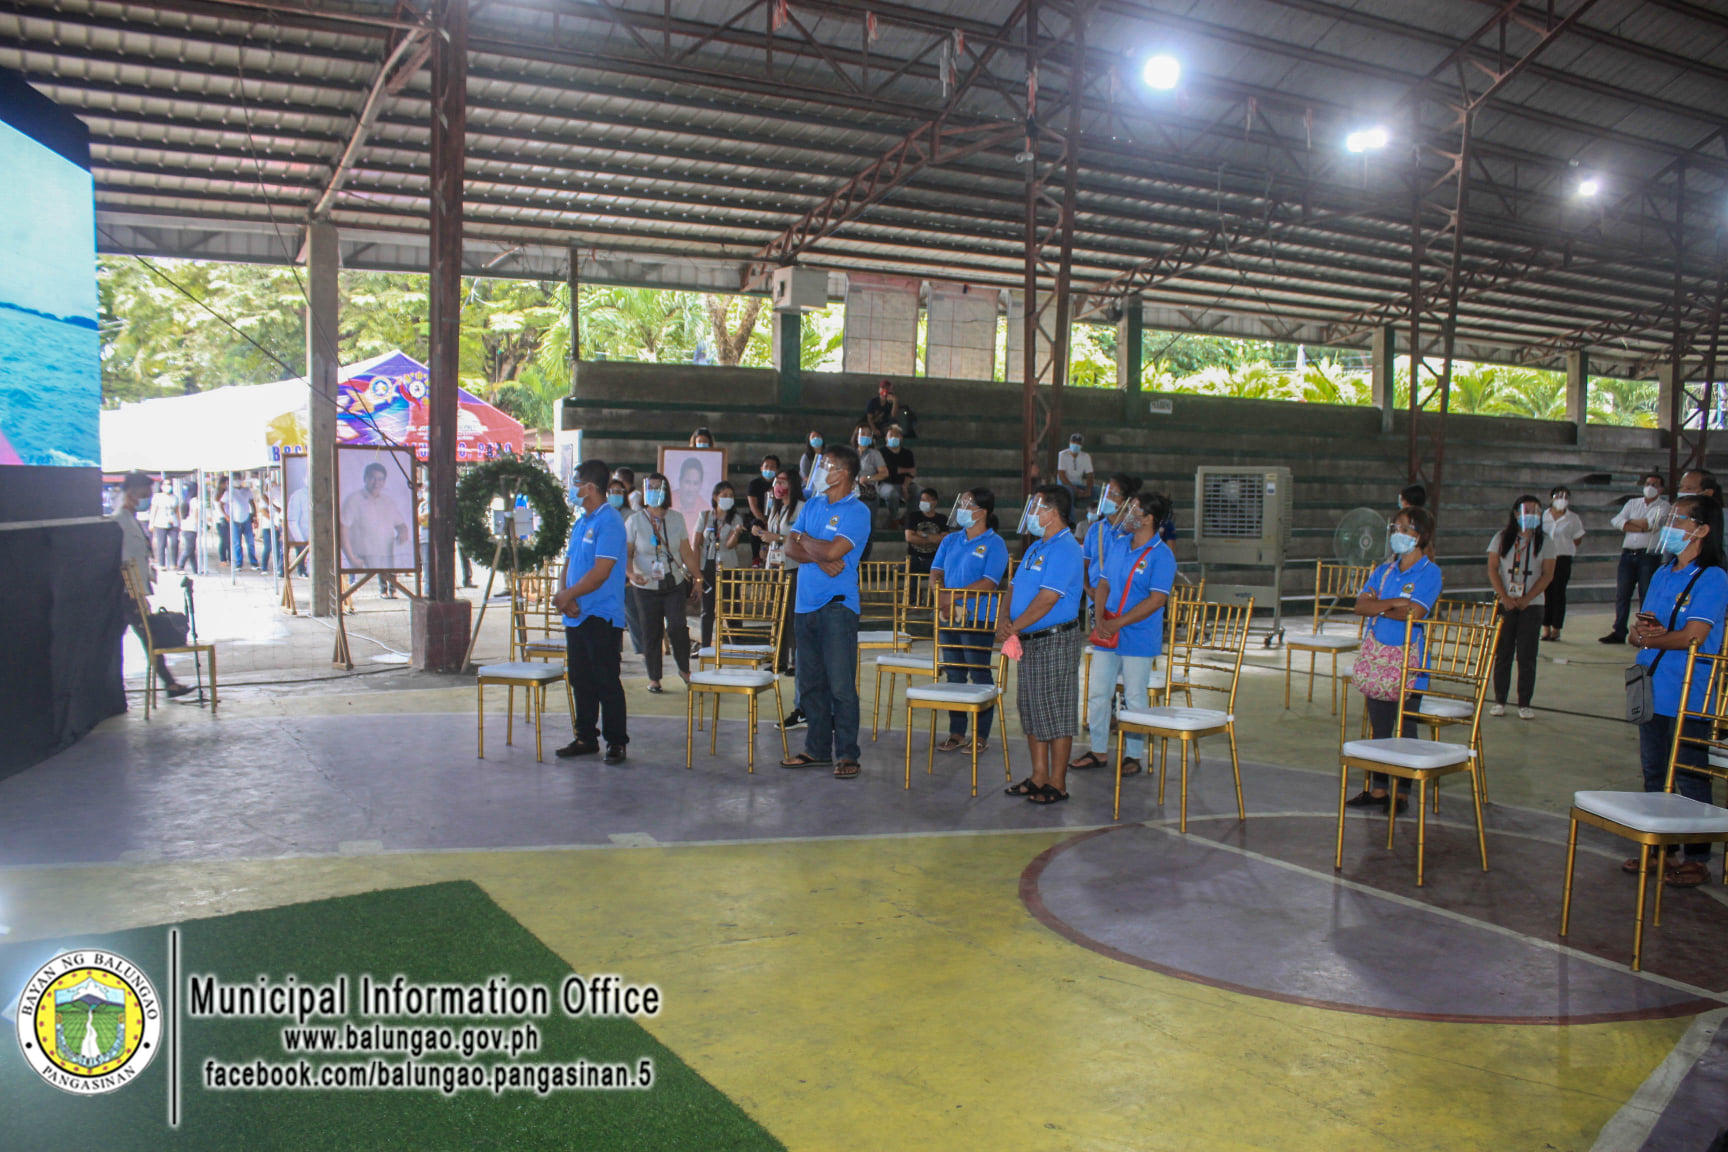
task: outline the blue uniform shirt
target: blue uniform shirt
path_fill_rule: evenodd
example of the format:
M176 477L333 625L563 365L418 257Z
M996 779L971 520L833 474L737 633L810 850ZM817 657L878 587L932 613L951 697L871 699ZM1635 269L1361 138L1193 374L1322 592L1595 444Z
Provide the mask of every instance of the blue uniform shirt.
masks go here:
M1401 570L1396 560L1388 560L1373 570L1363 588L1372 588L1379 600L1406 598L1421 605L1430 616L1442 590L1442 573L1439 566L1425 555L1407 571ZM1369 628L1377 640L1388 646L1402 647L1405 641L1406 622L1383 616L1372 618ZM1419 651L1425 652L1425 630L1421 622L1414 622L1411 631L1411 645ZM1420 691L1427 686L1426 676L1418 676L1408 686L1410 691Z
M1713 655L1722 652L1725 616L1728 612L1728 572L1720 568L1705 568L1682 603L1675 604L1699 570L1695 561L1678 570L1671 564L1666 564L1653 575L1642 609L1653 614L1660 625L1674 632L1684 629L1691 621L1708 620L1712 627L1699 646L1700 653ZM1655 665L1652 687L1656 713L1671 717L1678 714L1687 658L1685 650L1667 650L1658 665L1655 660L1665 650L1641 649L1636 662L1647 667ZM1704 707L1709 665L1699 667L1690 691L1689 707L1698 711Z
M1130 610L1157 591L1168 596L1172 589L1177 569L1177 562L1171 549L1156 535L1147 548L1136 548L1129 538L1119 541L1107 549L1101 576L1109 582L1108 599L1101 607L1113 613ZM1120 630L1116 652L1122 656L1155 657L1161 654L1166 608L1160 607L1147 618ZM1129 589L1125 605L1123 599L1123 589L1126 585Z
M1017 619L1032 602L1040 590L1047 588L1058 592L1059 599L1052 607L1022 630L1026 633L1034 633L1076 620L1080 610L1082 589L1082 548L1069 530L1032 543L1024 555L1013 580L1009 616Z
M987 529L974 539L969 539L965 531L956 531L945 536L932 563L932 572L943 573L943 587L950 589L965 587L987 577L1002 585L1009 558L1006 544L996 532Z
M579 616L564 615L564 625L575 628L591 617L598 617L621 629L626 627L624 608L624 590L626 582L626 531L620 512L607 504L593 512L580 515L573 524L568 551L568 574L566 587L573 586L591 571L598 559L612 559L614 563L608 576L601 586L579 599Z
M1088 588L1095 586L1102 574L1103 566L1112 547L1128 539L1128 535L1103 518L1094 521L1087 531L1082 553L1087 564Z
M826 542L842 536L854 545L843 557L844 569L839 576L830 577L815 563L800 563L795 611L801 613L816 611L839 596L853 613L861 613L858 573L860 558L871 531L871 517L868 508L853 494L832 505L824 495L818 494L804 503L793 528L812 540Z

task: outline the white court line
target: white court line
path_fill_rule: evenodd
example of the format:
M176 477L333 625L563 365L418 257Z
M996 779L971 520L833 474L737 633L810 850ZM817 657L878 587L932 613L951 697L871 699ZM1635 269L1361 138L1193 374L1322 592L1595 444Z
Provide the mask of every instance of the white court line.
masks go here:
M1533 936L1460 913L1367 885L1218 841L1204 841L1207 845L1250 859L1370 896L1519 941L1574 959L1642 979L1707 1000L1728 1004L1728 995L1695 986L1681 981L1644 971L1634 972L1626 965L1539 937ZM1181 837L1182 833L1160 824L1146 826L1174 837Z
M1699 1015L1666 1058L1601 1130L1590 1152L1626 1152L1643 1146L1686 1076L1708 1048L1728 1014L1728 1008Z

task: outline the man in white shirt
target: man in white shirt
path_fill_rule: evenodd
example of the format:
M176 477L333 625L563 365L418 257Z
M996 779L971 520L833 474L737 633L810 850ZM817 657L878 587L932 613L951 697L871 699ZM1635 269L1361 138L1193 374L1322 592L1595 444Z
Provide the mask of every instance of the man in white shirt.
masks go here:
M121 565L132 565L142 576L146 592L153 590L155 572L151 562L151 544L136 516L140 507L152 500L153 484L148 474L141 472L127 473L122 483L120 502L111 517L121 529ZM146 653L150 651L145 621L140 615L139 606L128 592L123 599L126 618ZM159 654L156 658L157 677L166 685L167 694L171 699L191 692L191 686L178 683L169 671L164 657Z
M1076 501L1090 500L1093 494L1094 470L1092 458L1084 449L1084 436L1076 432L1070 438L1069 447L1058 454L1057 466L1061 481L1072 493Z
M1624 533L1617 575L1615 619L1611 632L1599 640L1605 644L1620 644L1626 641L1632 593L1635 585L1642 605L1652 578L1661 562L1661 555L1648 549L1670 511L1670 503L1662 497L1663 479L1660 473L1652 471L1641 475L1642 491L1640 496L1627 501L1610 525Z
M178 533L179 517L177 502L170 483L163 482L149 501L149 521L156 565L165 568L177 564L179 547Z
M255 571L259 567L256 552L253 518L254 512L254 496L252 490L243 483L235 483L228 492L226 509L230 525L231 539L231 555L234 567L238 569L241 564L241 542L244 538L247 561Z

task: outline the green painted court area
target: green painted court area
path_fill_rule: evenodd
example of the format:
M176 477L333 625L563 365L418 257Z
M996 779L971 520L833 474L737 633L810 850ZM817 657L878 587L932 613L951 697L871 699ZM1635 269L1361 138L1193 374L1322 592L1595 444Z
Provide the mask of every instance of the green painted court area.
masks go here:
M420 984L482 984L491 976L507 976L513 985L545 984L552 997L552 1012L529 1020L540 1032L540 1050L517 1057L517 1064L653 1064L653 1086L641 1090L463 1091L415 1090L210 1090L203 1086L205 1064L293 1063L302 1056L283 1051L282 1029L297 1026L291 1019L186 1019L181 1039L181 1124L177 1131L167 1127L168 1052L160 1053L137 1082L101 1097L76 1097L47 1085L27 1066L10 1034L0 1046L0 1147L10 1152L45 1152L96 1143L110 1152L126 1149L333 1149L666 1150L782 1149L783 1145L630 1018L566 1017L557 992L572 968L502 910L476 884L456 882L370 893L186 923L181 932L182 977L212 973L225 982L283 981L291 972L301 984L322 984L346 973L353 988L362 974ZM8 1003L30 971L57 951L77 947L111 949L143 967L167 996L167 930L159 926L107 935L16 944L0 949L0 974ZM422 1017L382 1022L390 1026L513 1027L518 1018L454 1020ZM375 1054L336 1053L305 1058L328 1063L372 1060ZM352 994L348 1021L357 1027L375 1022L358 1016ZM425 1064L452 1063L461 1056L422 1056ZM498 1058L477 1057L489 1074ZM376 1058L400 1063L402 1054L382 1054Z

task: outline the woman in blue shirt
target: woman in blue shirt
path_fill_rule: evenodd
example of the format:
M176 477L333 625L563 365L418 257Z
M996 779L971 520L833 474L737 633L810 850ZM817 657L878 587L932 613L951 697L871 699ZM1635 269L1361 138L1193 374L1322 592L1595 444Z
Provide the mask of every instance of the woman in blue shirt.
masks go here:
M1409 629L1413 648L1421 649L1426 635L1419 622L1431 612L1442 590L1442 571L1429 555L1435 529L1432 514L1422 507L1408 507L1397 512L1388 541L1394 557L1375 568L1361 590L1353 612L1371 619L1367 629L1380 644L1402 649ZM1398 700L1363 696L1373 739L1390 738L1398 715ZM1370 788L1347 801L1349 807L1385 807L1390 803L1387 773L1372 773ZM1413 713L1420 705L1419 692L1425 685L1424 677L1417 677L1406 700L1406 709ZM1410 783L1401 779L1396 800L1396 812L1404 812ZM1410 738L1419 736L1415 718L1407 716L1400 735ZM1360 679L1356 680L1359 691L1365 687Z
M952 595L960 591L990 592L1001 586L1009 563L1006 544L997 533L992 490L981 487L962 492L955 507L955 523L960 530L948 533L938 548L930 570L931 587L941 618L951 619L957 599L960 611L964 611L965 598ZM945 671L950 683L994 684L989 652L974 648L948 646L960 643L960 634L943 629L944 659L966 667L952 666ZM949 734L937 751L954 752L967 746L968 712L951 711ZM987 746L996 711L992 710L979 714L978 739L980 750ZM982 643L975 639L966 643Z
M1083 600L1081 546L1071 532L1072 495L1061 485L1039 486L1022 520L1025 531L1035 538L1023 556L1012 583L1009 609L997 626L997 640L1019 635L1022 650L1017 677L1019 718L1028 741L1033 776L1005 790L1035 803L1050 804L1069 799L1064 784L1078 713L1078 665L1086 637L1079 618Z
M1111 724L1111 704L1120 674L1128 707L1145 707L1148 684L1155 660L1162 652L1166 604L1176 575L1177 561L1158 531L1171 512L1170 498L1158 492L1138 492L1126 498L1119 526L1127 535L1106 549L1091 593L1099 616L1094 632L1102 638L1116 637L1116 648L1095 647L1091 657L1090 697L1088 704L1090 747L1086 754L1069 765L1072 770L1106 766ZM1125 757L1118 769L1121 776L1140 772L1145 737L1133 733L1127 737Z
M1628 639L1639 649L1638 663L1650 669L1655 716L1639 727L1640 753L1645 792L1664 791L1686 663L1686 648L1697 642L1701 654L1721 653L1728 606L1728 573L1725 569L1722 507L1712 497L1698 495L1679 497L1656 542L1666 561L1652 578L1648 594ZM1684 862L1666 869L1665 882L1673 886L1690 887L1707 882L1711 844L1686 844ZM1677 769L1674 788L1680 795L1711 803L1711 777ZM1706 748L1698 744L1681 744L1678 755L1681 763L1705 766ZM1697 675L1692 684L1688 707L1702 709L1707 692L1707 676ZM1686 720L1683 735L1708 739L1708 720ZM1639 860L1634 856L1622 865L1631 873L1639 872Z

